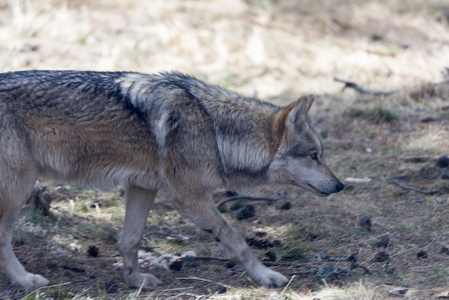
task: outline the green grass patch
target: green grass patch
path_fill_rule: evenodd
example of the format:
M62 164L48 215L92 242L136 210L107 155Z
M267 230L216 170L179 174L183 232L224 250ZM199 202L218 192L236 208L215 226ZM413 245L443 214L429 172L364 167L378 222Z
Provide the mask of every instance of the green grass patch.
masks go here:
M307 250L301 247L296 247L294 248L287 248L281 255L282 260L287 261L295 261L304 259L306 258Z
M54 225L56 222L55 218L51 216L45 216L39 211L33 208L27 207L22 210L19 217L23 219L25 223L29 222L35 225L39 225L43 227L43 228L47 228Z

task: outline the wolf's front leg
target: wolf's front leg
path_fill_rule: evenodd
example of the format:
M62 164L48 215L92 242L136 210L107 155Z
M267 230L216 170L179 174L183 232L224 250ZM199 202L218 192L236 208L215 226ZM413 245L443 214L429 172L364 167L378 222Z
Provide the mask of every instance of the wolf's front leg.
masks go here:
M155 198L157 191L144 189L136 187L126 187L126 209L123 230L120 237L119 244L119 250L123 259L125 280L128 285L133 287L150 286L156 286L162 282L150 274L146 274L140 273L137 254L139 244L144 230L148 215Z
M221 215L216 208L211 196L193 199L175 200L173 204L181 215L189 219L206 232L212 235L216 242L227 252L230 257L243 266L253 280L258 283L268 287L276 287L283 286L288 283L288 279L278 272L274 271L263 265L260 261L252 252L244 240Z

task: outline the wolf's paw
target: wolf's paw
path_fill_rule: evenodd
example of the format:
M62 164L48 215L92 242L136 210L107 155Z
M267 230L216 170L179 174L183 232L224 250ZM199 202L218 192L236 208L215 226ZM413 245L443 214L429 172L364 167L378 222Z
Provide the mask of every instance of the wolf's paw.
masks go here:
M264 266L260 266L254 273L256 275L252 278L258 283L267 287L280 287L285 286L288 282L289 280L284 276L280 273L272 270Z
M27 273L27 275L26 275L16 282L27 290L31 290L36 289L40 287L46 286L49 284L49 280L48 280L42 276L37 274Z
M131 287L139 288L142 287L155 287L162 283L161 281L151 274L136 273L126 277L126 283Z

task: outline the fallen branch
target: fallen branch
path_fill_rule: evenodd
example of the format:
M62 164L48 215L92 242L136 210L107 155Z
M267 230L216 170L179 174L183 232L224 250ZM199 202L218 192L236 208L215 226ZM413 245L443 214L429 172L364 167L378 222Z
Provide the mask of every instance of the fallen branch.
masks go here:
M394 184L406 190L410 190L421 193L425 194L430 195L441 193L445 193L443 191L438 189L430 190L424 190L409 186L403 184L398 181L395 181L387 180L386 183Z
M366 88L359 85L353 82L348 81L337 77L334 77L334 81L336 81L341 82L345 84L342 90L342 92L347 88L352 88L357 91L364 94L381 95L388 95L396 92L400 90L399 89L387 90L375 90Z
M352 270L356 268L360 268L364 270L365 272L366 273L370 275L372 274L370 270L366 267L362 265L355 262L353 262L353 264L352 262L348 268L348 271Z
M355 256L359 254L359 250L355 250L354 252L344 257L330 257L326 254L324 253L320 254L321 259L331 261L338 261L336 262L345 261L356 261L356 257Z
M328 280L337 279L344 274L348 274L352 269L360 268L364 270L366 274L371 274L371 271L366 267L358 263L357 262L356 254L359 254L359 250L357 250L352 253L344 257L330 257L325 254L320 254L321 259L333 262L338 262L349 261L351 262L348 267L344 269L340 268L337 264L332 263L321 266L312 265L308 271L302 271L292 272L288 275L303 275L314 274L314 276L320 279L324 279Z
M277 197L273 198L269 197L259 197L245 196L239 195L228 197L225 198L219 201L216 205L217 208L228 202L243 199L253 201L267 201L271 202L276 201L282 199L287 195L286 191L280 191Z

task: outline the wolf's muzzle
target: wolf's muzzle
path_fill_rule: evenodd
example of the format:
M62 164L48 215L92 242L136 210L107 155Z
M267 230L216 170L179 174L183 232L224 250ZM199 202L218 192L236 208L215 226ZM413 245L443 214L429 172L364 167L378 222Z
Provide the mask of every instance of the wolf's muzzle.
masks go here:
M338 181L335 187L335 193L339 192L344 189L344 184L342 182Z

